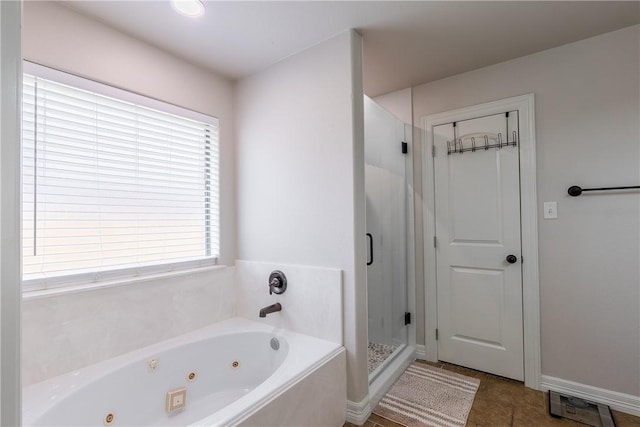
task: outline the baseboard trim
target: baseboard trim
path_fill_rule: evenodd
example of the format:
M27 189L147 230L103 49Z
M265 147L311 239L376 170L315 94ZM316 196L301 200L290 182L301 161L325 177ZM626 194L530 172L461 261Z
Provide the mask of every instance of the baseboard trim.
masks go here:
M371 414L374 407L414 359L415 355L415 348L412 346L406 346L391 362L373 381L369 386L369 393L364 399L359 402L347 401L346 421L358 425L362 425L367 421Z
M370 403L369 397L368 395L359 402L347 401L346 421L355 425L362 426L368 419L371 414L372 409Z
M415 348L415 355L416 359L423 360L427 360L426 351L426 346L424 345L416 345Z
M640 416L640 396L635 396L596 387L550 376L542 375L540 382L540 389L546 391L550 390L566 394L599 403L606 404L615 410L638 416Z

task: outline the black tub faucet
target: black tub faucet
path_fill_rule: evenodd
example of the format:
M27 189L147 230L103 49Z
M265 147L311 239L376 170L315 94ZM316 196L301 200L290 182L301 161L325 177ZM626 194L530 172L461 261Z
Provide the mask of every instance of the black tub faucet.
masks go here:
M267 314L277 312L282 310L282 307L280 303L276 303L269 306L260 309L259 313L259 317L263 318L267 316Z

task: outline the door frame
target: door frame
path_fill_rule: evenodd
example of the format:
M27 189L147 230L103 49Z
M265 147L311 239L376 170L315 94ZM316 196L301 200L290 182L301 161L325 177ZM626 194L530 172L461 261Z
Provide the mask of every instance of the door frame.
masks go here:
M436 335L437 316L436 251L434 247L435 225L435 190L433 147L433 127L447 123L518 110L520 119L519 128L520 137L519 150L520 178L521 222L523 310L524 368L524 381L526 386L535 389L539 389L541 370L540 343L540 307L538 253L535 127L534 93L489 102L422 117L421 121L422 139L422 175L424 228L423 232L425 277L425 347L426 359L433 362L438 360Z
M21 151L22 60L21 37L22 2L15 1L7 2L0 1L0 161L1 180L0 191L1 199L0 216L2 220L0 227L0 263L2 267L0 277L0 376L2 380L0 386L0 425L21 425L21 301L22 297L21 282L21 219L20 215L21 203L21 181L20 177Z

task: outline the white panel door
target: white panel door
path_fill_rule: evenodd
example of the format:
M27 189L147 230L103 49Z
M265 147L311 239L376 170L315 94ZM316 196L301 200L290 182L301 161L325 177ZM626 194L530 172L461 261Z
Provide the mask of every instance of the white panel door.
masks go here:
M519 174L519 155L517 146L484 149L485 144L490 145L502 142L512 141L517 130L517 113L502 114L433 127L436 152L434 163L436 204L438 332L438 358L444 361L523 381L523 344ZM476 150L448 153L448 151L472 148L475 142ZM454 146L454 136L458 143Z

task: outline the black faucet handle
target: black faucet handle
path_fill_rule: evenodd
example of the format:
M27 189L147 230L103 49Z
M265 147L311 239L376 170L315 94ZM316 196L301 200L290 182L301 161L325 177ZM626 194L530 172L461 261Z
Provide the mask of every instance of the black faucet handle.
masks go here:
M277 289L281 287L282 286L280 280L276 277L275 277L270 281L269 286L269 291L270 295L273 294L274 289Z
M284 293L287 287L287 281L286 277L282 271L276 270L270 274L269 279L269 291L270 295L274 293L276 294L280 294Z

